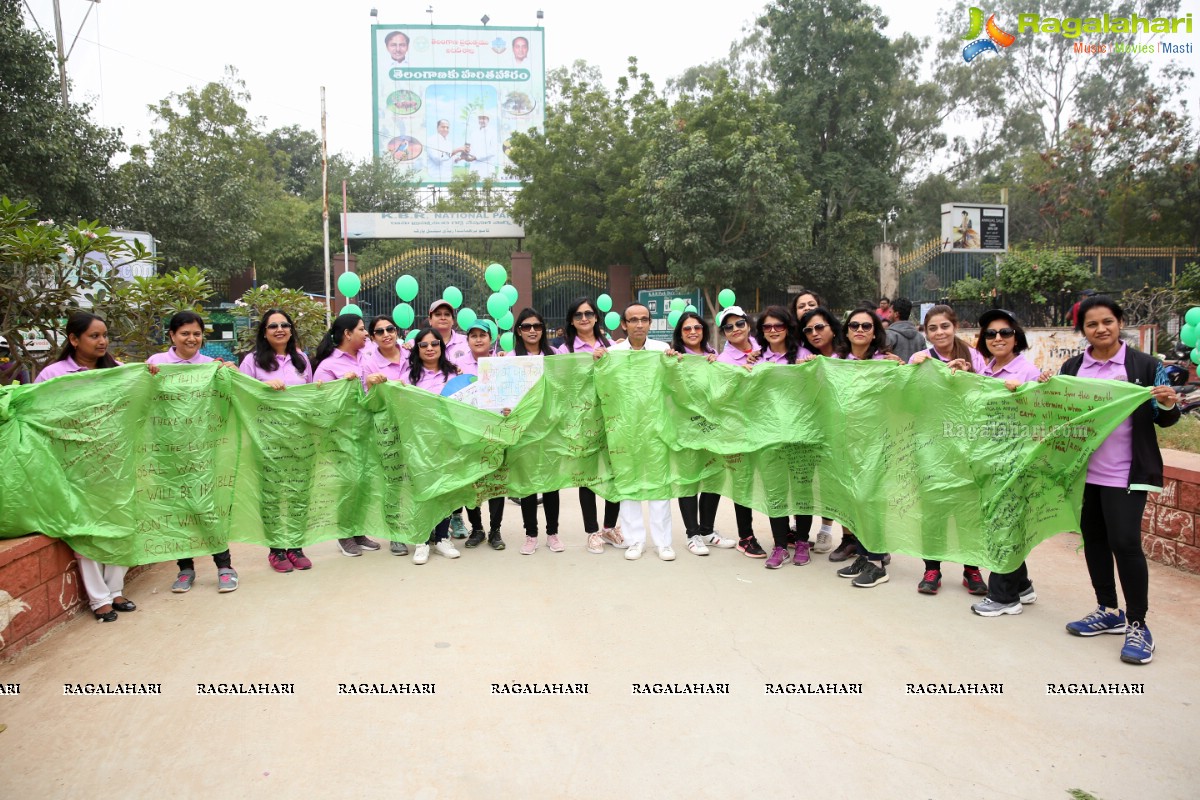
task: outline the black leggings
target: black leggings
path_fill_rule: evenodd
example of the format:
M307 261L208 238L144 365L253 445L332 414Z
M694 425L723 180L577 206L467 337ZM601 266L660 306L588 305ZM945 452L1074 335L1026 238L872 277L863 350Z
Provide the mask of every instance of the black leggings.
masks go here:
M790 517L773 517L769 518L770 526L775 547L781 547L786 549L790 532Z
M212 557L215 565L218 570L231 568L231 552L227 549L220 553L213 554ZM194 560L189 558L177 560L177 566L179 571L188 570L194 570Z
M711 534L715 526L715 518L721 495L706 492L700 494L698 501L696 496L681 497L677 499L678 506L683 519L685 531L687 536Z
M933 570L941 572L941 561L927 559L923 559L926 571ZM978 567L964 564L964 570L978 569Z
M748 507L735 503L735 516L738 533L738 538L743 539L753 536L753 521L752 510Z
M1018 569L1010 573L1000 573L992 572L988 579L988 598L999 603L1008 604L1019 602L1020 592L1032 586L1032 582L1029 580L1027 564L1023 560Z
M559 491L556 490L542 494L542 504L546 519L546 535L555 535L558 531L560 503ZM537 510L538 506L536 494L520 498L522 515L526 536L536 538L538 534Z
M585 533L590 534L598 532L596 500L597 496L592 490L586 487L580 487L578 490L580 507L583 516ZM620 508L619 504L605 500L604 515L604 528L613 528L617 525Z
M488 499L488 504L490 527L490 531L499 531L503 519L505 499L502 497ZM477 507L466 509L467 516L473 530L483 530L482 516L481 509Z
M426 543L428 545L433 545L440 541L447 539L450 525L450 518L448 517L437 524L435 528L431 533Z
M810 542L810 530L812 525L813 515L794 515L795 527L798 541L805 542Z
M1141 545L1141 522L1147 498L1146 492L1101 486L1087 483L1084 491L1080 525L1084 548L1085 559L1098 604L1110 608L1119 608L1113 568L1115 562L1125 600L1128 621L1144 624L1148 608L1148 567Z

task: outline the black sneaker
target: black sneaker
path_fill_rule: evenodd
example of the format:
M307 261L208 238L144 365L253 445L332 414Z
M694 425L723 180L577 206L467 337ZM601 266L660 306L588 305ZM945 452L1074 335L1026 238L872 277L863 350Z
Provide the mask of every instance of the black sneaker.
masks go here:
M926 570L918 586L919 593L933 595L937 594L941 584L941 572L938 570ZM986 585L984 588L986 594Z
M881 566L869 561L868 561L858 576L852 581L852 585L858 588L871 588L889 580L886 570Z
M870 562L865 556L859 555L851 565L842 568L837 571L838 576L844 578L855 578L859 576Z
M740 539L736 548L745 555L752 558L765 558L768 556L761 547L754 536L753 535Z
M971 595L986 596L988 591L987 583L983 580L980 570L974 567L964 568L963 579L963 584Z
M837 548L830 552L828 557L831 562L840 562L848 560L859 553L857 541L846 541L844 538Z
M467 539L465 545L466 548L475 548L485 540L485 533L480 529L473 529Z
M500 531L496 530L491 530L487 537L489 546L493 549L499 551L505 549L505 544L501 536Z

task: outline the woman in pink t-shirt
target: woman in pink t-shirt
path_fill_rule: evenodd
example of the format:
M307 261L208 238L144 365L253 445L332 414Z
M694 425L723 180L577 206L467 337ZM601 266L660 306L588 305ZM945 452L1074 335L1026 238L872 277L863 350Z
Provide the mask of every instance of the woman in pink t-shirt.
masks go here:
M67 342L57 361L49 365L40 372L34 383L41 383L56 377L88 370L113 368L121 365L108 351L107 325L100 317L84 312L77 312L69 317L65 330ZM133 612L137 606L123 595L124 580L129 567L100 563L75 553L81 579L89 601L89 605L96 619L102 622L116 621L118 612Z
M549 342L549 336L544 318L532 308L526 307L517 315L514 326L516 334L513 348L507 355L511 357L544 357L556 354ZM539 502L537 493L519 498L525 535L525 539L520 551L523 556L535 554L538 544L538 528L537 509ZM545 517L548 548L555 553L564 550L558 536L560 505L560 490L552 490L541 494L541 503Z

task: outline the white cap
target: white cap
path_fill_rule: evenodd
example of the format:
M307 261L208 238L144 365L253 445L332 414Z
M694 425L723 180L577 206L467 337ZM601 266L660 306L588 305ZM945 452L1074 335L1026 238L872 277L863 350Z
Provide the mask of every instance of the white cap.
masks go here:
M748 319L747 316L740 306L734 305L722 309L717 316L716 323L718 328L722 327L726 318L730 316L739 316Z

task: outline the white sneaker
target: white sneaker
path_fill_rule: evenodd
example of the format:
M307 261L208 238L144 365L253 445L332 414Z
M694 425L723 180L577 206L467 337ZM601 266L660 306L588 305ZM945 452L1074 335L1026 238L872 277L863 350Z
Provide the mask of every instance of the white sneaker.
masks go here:
M461 554L456 548L450 539L443 539L435 543L434 548L439 554L447 558L454 559L459 558Z
M827 532L822 530L817 535L813 548L813 553L822 554L832 551L833 547L833 540L831 532Z
M687 545L688 550L699 556L708 556L709 550L704 541L702 536L688 536Z
M602 554L604 550L604 540L599 532L587 535L587 552L595 554Z
M660 560L665 561L671 561L675 560L675 553L672 547L668 546L659 548L658 552Z
M642 556L644 544L639 542L628 546L625 553L626 560L637 560Z
M726 538L715 532L707 536L703 537L706 543L720 549L731 549L735 547L737 543L734 539Z
M413 562L414 564L421 565L427 563L430 553L430 548L428 544L419 544L414 548Z

